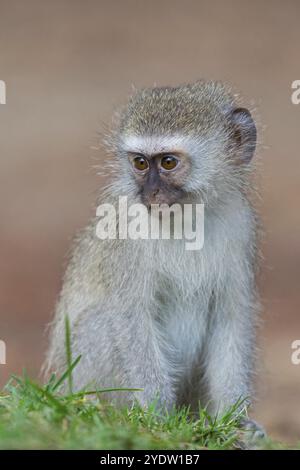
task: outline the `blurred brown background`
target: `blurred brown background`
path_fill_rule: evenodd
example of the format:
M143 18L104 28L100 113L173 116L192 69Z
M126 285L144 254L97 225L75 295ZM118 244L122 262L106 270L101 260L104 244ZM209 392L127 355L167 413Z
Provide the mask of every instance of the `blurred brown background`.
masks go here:
M291 82L300 78L299 59L300 53L300 1L254 0L169 0L25 0L0 0L0 78L7 83L7 104L0 106L0 337L7 345L7 366L0 365L0 384L4 384L12 372L20 373L24 367L32 374L37 374L44 355L46 343L45 327L51 317L55 300L60 288L63 259L75 230L84 225L89 218L95 190L103 183L93 169L95 153L90 147L97 143L97 131L110 121L113 110L124 101L132 86L175 84L203 77L228 81L244 94L258 109L263 127L260 139L265 147L261 150L263 165L261 209L266 229L264 248L265 264L261 287L264 304L264 327L261 334L262 372L258 380L260 393L255 416L264 423L271 436L293 442L300 440L300 366L291 365L291 341L300 338L300 244L300 218L298 205L300 193L300 133L300 107L291 103ZM105 156L96 152L98 162Z

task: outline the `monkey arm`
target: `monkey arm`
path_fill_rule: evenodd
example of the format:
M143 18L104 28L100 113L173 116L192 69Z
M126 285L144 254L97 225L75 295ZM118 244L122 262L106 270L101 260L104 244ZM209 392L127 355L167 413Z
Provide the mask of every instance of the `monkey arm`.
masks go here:
M253 275L248 265L239 270L232 269L225 282L216 294L213 310L211 314L212 325L210 338L206 346L206 379L211 400L210 408L213 413L220 413L240 399L245 399L243 406L250 402L252 391L252 376L254 367L256 318L259 307L256 298Z
M152 401L157 401L159 407L171 409L175 402L175 394L174 385L170 373L170 366L167 361L161 350L158 333L155 329L153 322L153 316L145 308L138 312L135 306L121 321L118 326L119 330L116 347L119 353L119 363L122 371L126 371L127 378L123 377L131 386L144 389L143 391L135 393L135 399L143 406L148 406Z

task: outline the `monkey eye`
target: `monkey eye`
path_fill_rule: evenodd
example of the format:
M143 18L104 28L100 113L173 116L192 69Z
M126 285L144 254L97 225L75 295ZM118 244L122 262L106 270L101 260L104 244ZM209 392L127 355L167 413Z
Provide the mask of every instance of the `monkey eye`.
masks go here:
M138 156L133 159L133 165L136 170L140 171L144 171L148 169L149 168L149 164L146 158L142 156Z
M161 167L165 170L169 171L175 169L179 162L177 158L172 155L165 155L161 160Z

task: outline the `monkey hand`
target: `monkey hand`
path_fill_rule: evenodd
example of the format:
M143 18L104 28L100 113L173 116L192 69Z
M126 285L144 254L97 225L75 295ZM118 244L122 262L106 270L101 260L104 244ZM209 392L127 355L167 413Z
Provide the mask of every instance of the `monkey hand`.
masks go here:
M243 418L240 423L242 433L241 439L242 440L238 442L238 446L243 449L255 449L259 448L262 443L262 440L267 437L265 429L259 424L255 421L248 418Z

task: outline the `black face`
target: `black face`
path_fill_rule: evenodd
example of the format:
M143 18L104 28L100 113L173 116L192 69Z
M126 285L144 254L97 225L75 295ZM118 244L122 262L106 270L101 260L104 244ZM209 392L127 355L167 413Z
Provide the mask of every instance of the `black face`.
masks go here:
M179 200L182 195L183 176L186 171L185 164L185 160L182 155L166 153L164 154L153 155L150 157L140 154L132 154L129 156L139 188L142 201L148 207L152 204L166 204L171 205Z

